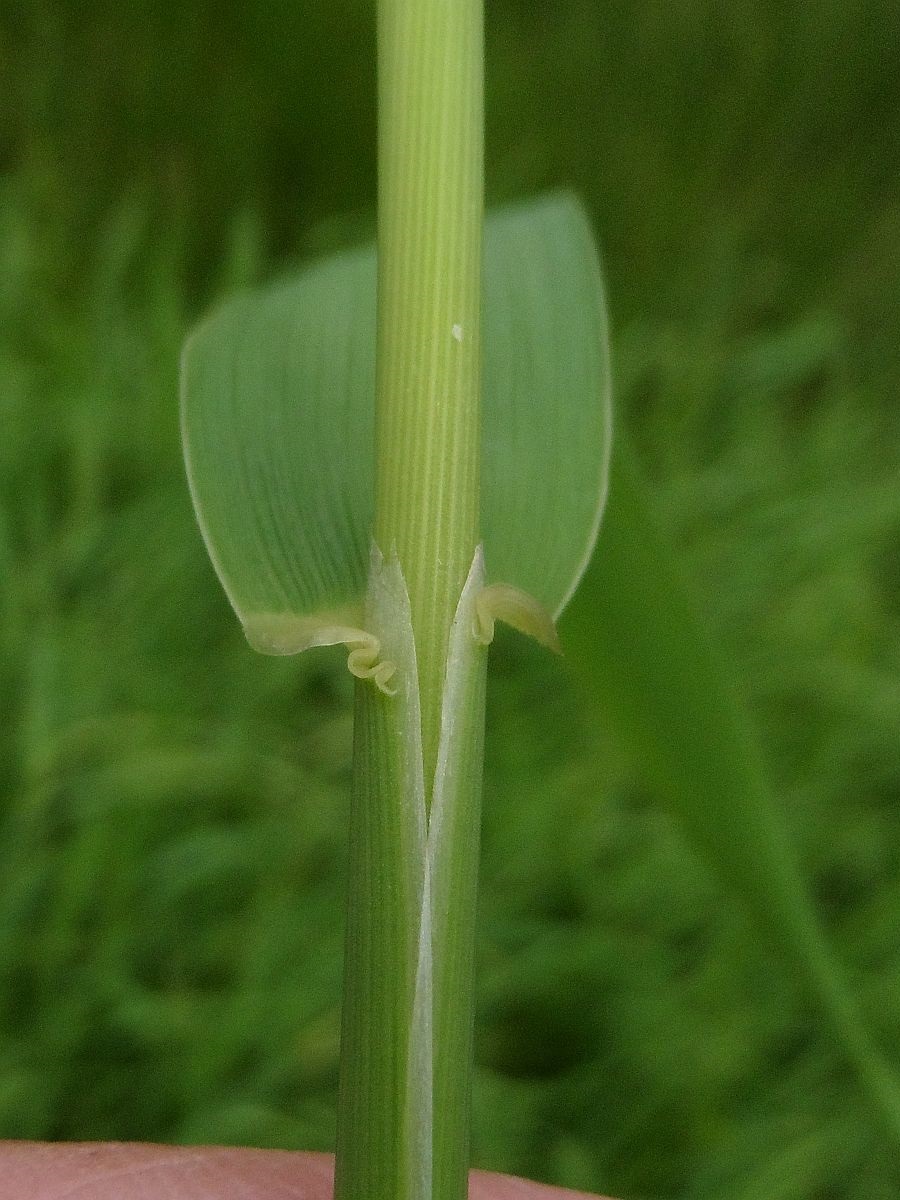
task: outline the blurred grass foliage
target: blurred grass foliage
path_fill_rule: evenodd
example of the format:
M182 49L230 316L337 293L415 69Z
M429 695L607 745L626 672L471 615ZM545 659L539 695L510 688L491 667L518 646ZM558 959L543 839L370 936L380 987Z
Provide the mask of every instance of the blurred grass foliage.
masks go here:
M369 227L374 199L374 58L369 4L7 0L0 17L0 565L0 675L6 710L0 731L0 1132L5 1136L223 1141L326 1149L333 1141L350 726L349 681L336 653L278 663L250 654L208 568L187 500L177 436L176 359L185 325L216 296ZM829 935L875 1037L900 1062L900 566L899 422L900 160L900 8L889 0L731 5L715 0L599 4L591 0L495 0L489 7L489 182L495 200L567 183L584 195L604 239L612 305L620 419L631 427L657 506L759 727L772 778ZM703 863L624 743L571 686L565 668L505 635L495 646L487 762L475 1151L480 1164L625 1196L783 1200L889 1200L900 1188L898 1165L792 972Z

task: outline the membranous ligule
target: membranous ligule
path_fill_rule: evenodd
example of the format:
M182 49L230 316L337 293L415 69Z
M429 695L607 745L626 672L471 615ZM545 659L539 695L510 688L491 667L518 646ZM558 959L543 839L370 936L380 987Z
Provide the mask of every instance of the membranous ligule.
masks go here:
M250 645L259 652L270 655L292 655L317 647L344 645L348 651L347 668L357 678L372 683L386 695L396 695L397 664L382 656L381 638L363 627L365 622L364 606L360 603L331 611L303 616L289 613L263 613L250 615L244 619L244 631ZM497 583L480 587L474 598L474 618L472 622L472 637L482 645L489 645L494 637L496 621L501 621L557 653L562 652L552 616L538 600L512 585Z

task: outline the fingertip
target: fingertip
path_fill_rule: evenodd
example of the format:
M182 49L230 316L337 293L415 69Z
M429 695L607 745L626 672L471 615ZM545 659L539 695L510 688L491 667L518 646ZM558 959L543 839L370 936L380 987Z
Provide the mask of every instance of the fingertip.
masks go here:
M52 1144L13 1142L0 1145L0 1200L62 1200L75 1195L93 1200L332 1200L333 1162L329 1155L214 1147L176 1147L128 1143L80 1143Z

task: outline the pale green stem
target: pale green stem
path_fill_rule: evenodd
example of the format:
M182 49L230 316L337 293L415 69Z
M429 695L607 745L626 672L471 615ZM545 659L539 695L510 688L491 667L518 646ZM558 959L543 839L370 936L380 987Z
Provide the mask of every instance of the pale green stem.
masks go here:
M466 1195L473 1012L473 962L486 652L475 636L484 577L478 543L480 405L480 299L483 208L483 0L379 0L379 179L375 546L367 600L366 631L378 638L384 658L395 665L396 695L388 696L369 683L357 684L349 896L335 1194L339 1200L464 1200Z
M376 424L376 542L387 556L396 548L409 592L420 677L426 789L435 763L448 632L478 539L479 469L480 299L483 208L483 0L380 0L378 13L379 105L378 325Z

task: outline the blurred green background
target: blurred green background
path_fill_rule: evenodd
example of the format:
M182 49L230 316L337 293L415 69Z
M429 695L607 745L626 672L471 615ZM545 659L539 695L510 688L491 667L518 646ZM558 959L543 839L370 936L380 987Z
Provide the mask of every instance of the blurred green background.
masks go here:
M0 11L0 680L0 1136L61 1139L106 1138L330 1148L334 1131L350 739L350 680L336 651L281 662L252 655L215 581L194 525L182 473L177 426L177 358L184 329L217 296L371 227L374 202L374 37L371 5L352 1L6 0ZM873 1037L900 1070L900 336L900 7L891 0L667 0L493 0L488 5L488 181L494 201L565 183L584 196L603 243L612 311L619 422L629 426L662 521L758 729L772 782L831 944ZM493 653L484 826L474 1150L476 1164L626 1197L756 1200L887 1200L900 1194L900 1159L786 961L760 932L644 776L637 756L569 670L509 636Z

